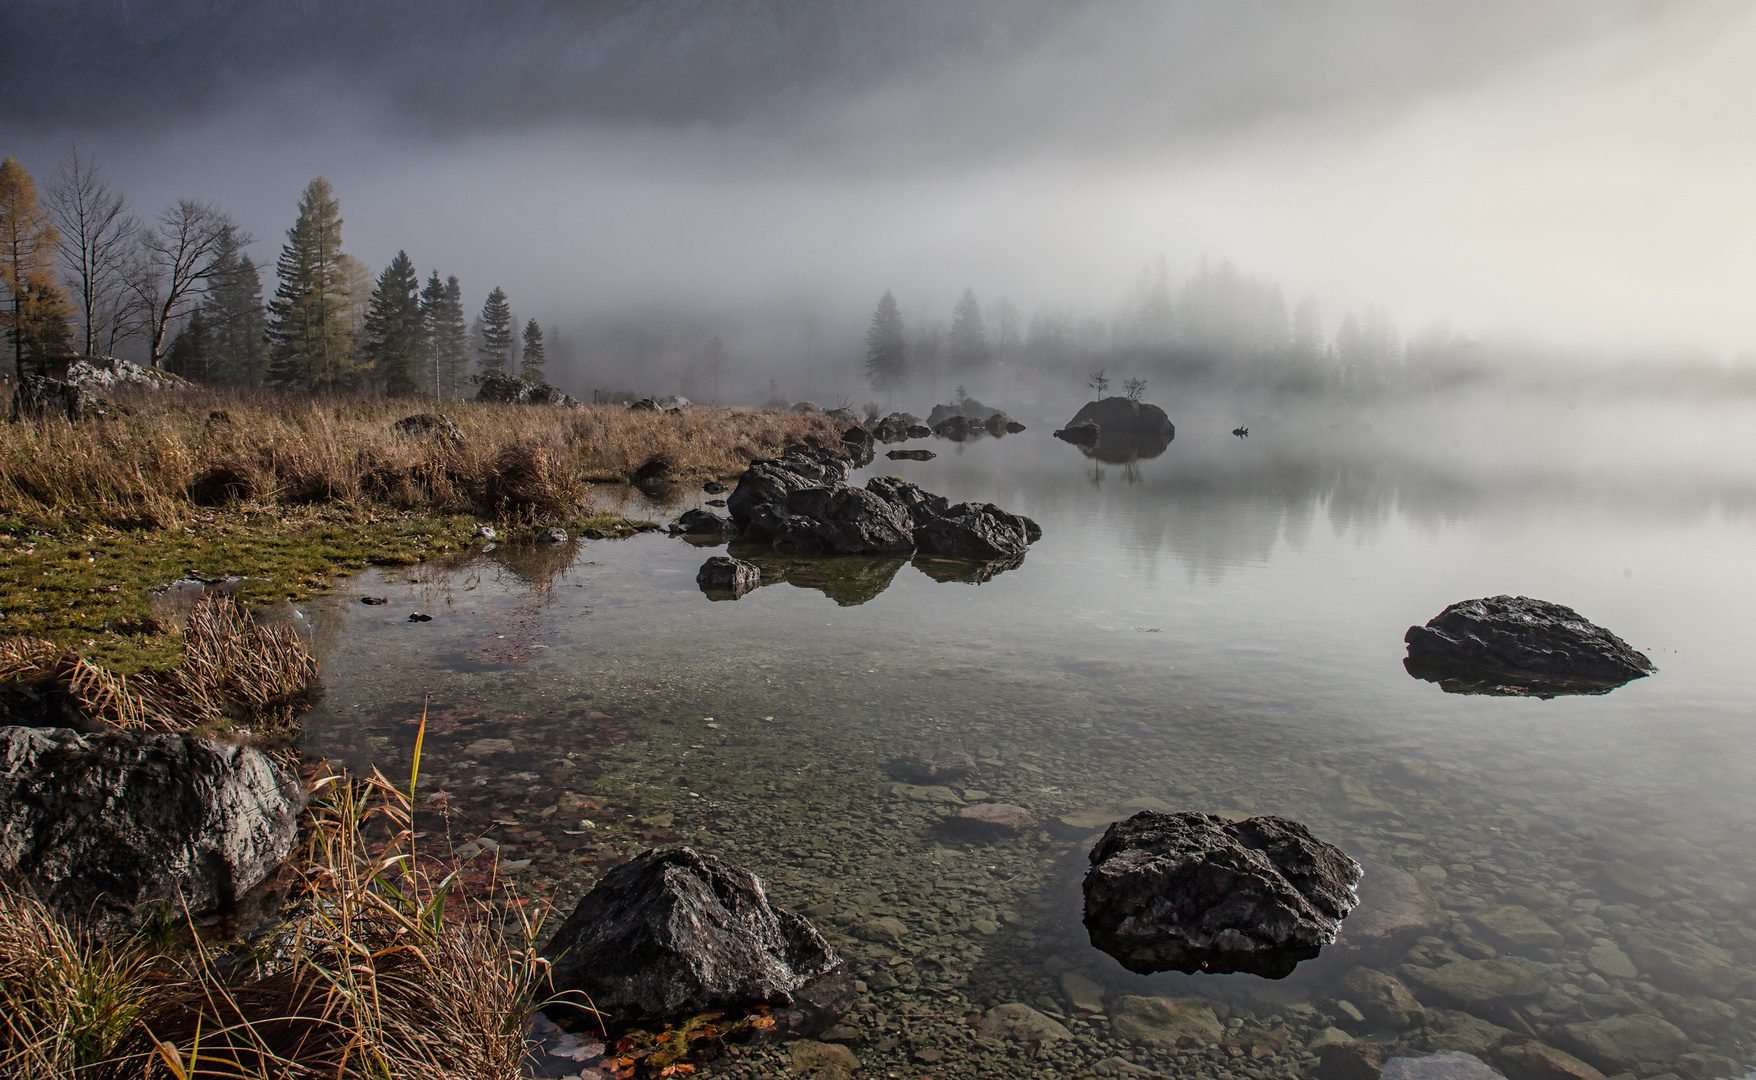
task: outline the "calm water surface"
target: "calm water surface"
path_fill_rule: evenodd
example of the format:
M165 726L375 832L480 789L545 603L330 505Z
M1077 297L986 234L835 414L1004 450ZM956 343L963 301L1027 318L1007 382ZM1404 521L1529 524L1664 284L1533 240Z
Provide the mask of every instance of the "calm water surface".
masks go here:
M851 1024L869 1075L1083 1075L1113 1055L1170 1076L1314 1076L1308 1042L1325 1030L1480 1052L1509 1032L1588 1056L1608 1075L1742 1076L1756 1058L1756 911L1751 904L1756 748L1749 694L1756 588L1755 414L1555 406L1511 416L1469 410L1382 418L1253 414L1245 441L1226 434L1241 417L1172 408L1178 439L1149 461L1102 463L1050 438L1051 422L1004 440L920 441L940 458L873 465L956 499L984 499L1037 519L1045 533L1021 565L977 584L955 563L764 558L770 584L734 602L710 602L693 582L707 551L658 534L540 549L506 547L443 564L367 577L313 607L328 694L306 725L310 753L405 771L423 699L433 707L422 780L432 829L494 841L502 868L567 907L606 868L647 846L683 842L747 865L830 936L867 988ZM1142 807L1293 816L1364 863L1397 934L1355 934L1279 983L1243 976L1132 975L1085 943L1076 888L1093 814L1120 816ZM1607 695L1544 701L1450 695L1403 672L1401 634L1454 601L1504 592L1569 604L1649 654L1661 671ZM912 749L965 749L983 763L950 797L1023 805L1045 826L1018 838L970 839L943 823L956 806L894 785L884 764ZM1083 976L1108 995L1205 996L1231 1025L1227 1047L1144 1047L1121 1039L1076 991ZM1342 977L1361 964L1397 976L1428 1006L1427 1025L1398 1032L1350 1018ZM1065 1021L1076 1038L1035 1047L975 1041L967 1015L1019 1001ZM1538 982L1473 992L1445 980L1488 956L1522 966ZM633 507L663 521L700 498Z

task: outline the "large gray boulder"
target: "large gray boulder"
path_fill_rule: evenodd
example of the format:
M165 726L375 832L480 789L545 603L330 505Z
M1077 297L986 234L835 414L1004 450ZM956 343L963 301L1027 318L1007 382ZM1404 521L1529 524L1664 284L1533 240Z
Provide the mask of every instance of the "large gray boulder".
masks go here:
M0 883L35 893L46 902L105 931L128 925L143 906L166 902L200 915L235 902L274 871L293 850L305 797L297 778L260 750L191 735L159 732L107 731L85 734L66 728L0 727Z
M984 561L1010 559L1023 555L1030 544L1041 537L1041 530L1032 519L1009 513L992 504L963 503L950 506L942 514L927 521L915 531L915 539L921 552L956 558Z
M1502 595L1454 603L1423 626L1411 626L1405 635L1408 651L1404 667L1414 677L1438 683L1449 692L1548 697L1565 694L1602 694L1657 670L1648 657L1632 649L1624 640L1565 606L1531 598Z
M1071 429L1087 424L1095 424L1104 436L1134 435L1163 438L1167 442L1174 437L1174 427L1165 412L1157 406L1124 397L1110 397L1086 403L1064 427Z
M850 459L841 453L800 445L788 446L782 458L753 460L727 501L728 513L741 530L748 529L751 515L758 506L784 504L788 493L809 487L845 484L853 467Z
M75 421L100 413L101 406L98 398L83 387L44 376L25 375L20 381L13 394L11 417L14 421L57 418Z
M914 527L907 511L869 491L846 486L806 488L790 492L782 506L764 506L753 513L746 531L751 536L769 538L777 550L805 553L852 554L910 554L915 550Z
M1342 919L1354 908L1361 867L1339 849L1316 838L1300 823L1270 815L1234 822L1199 812L1163 813L1144 811L1111 825L1089 855L1091 866L1084 878L1084 922L1093 945L1112 955L1131 971L1246 972L1280 979L1335 940Z
M770 905L761 882L747 870L685 847L648 851L608 872L577 906L542 951L552 961L551 980L554 991L586 997L607 1018L608 1030L680 1019L712 1009L792 1005L813 980L839 975L841 959L804 917ZM835 1018L827 1011L815 1019L825 1027Z

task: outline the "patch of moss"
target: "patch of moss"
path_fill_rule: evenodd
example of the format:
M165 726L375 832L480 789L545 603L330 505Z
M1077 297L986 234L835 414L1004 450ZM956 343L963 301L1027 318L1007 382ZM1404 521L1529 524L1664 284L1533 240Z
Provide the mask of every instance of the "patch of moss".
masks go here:
M476 521L468 516L399 511L378 506L330 505L269 513L247 508L195 513L177 527L130 530L106 526L67 526L53 530L0 519L0 637L27 636L48 639L121 674L169 669L182 659L181 635L153 620L147 589L188 575L246 577L238 598L248 606L284 599L296 600L332 586L337 578L370 565L408 566L467 547ZM602 513L559 523L575 534L629 535L651 524ZM513 540L536 529L514 527L503 531Z

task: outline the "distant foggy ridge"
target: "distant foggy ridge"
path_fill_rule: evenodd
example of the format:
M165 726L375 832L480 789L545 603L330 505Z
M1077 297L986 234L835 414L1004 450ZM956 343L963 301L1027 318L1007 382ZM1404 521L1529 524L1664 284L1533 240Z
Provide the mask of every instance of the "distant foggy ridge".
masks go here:
M605 119L725 121L785 105L790 99L858 91L911 67L960 56L1000 59L1032 45L1046 30L1086 5L1087 0L527 0L21 0L0 0L0 87L15 121L99 120L193 111L216 106L243 86L290 75L334 76L351 88L382 96L418 119L481 122L515 113L520 121L555 113Z

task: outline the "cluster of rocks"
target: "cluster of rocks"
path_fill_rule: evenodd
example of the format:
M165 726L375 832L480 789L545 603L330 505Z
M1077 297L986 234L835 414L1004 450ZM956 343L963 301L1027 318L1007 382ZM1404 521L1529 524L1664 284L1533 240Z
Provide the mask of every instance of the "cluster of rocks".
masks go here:
M885 416L869 420L866 426L877 441L887 444L899 443L910 439L925 438L932 434L931 429L917 416L904 412L893 412Z
M471 377L478 389L473 400L486 403L532 405L556 405L579 409L583 404L558 388L544 383L533 383L503 372L490 371Z
M1568 694L1602 694L1657 671L1650 659L1610 631L1587 620L1570 608L1542 600L1503 595L1454 603L1423 626L1410 626L1404 638L1408 650L1404 666L1412 677L1437 683L1448 692L1548 698Z
M640 412L661 412L673 415L680 415L684 409L693 403L679 394L662 398L645 397L628 404L629 411Z
M128 406L101 396L99 392L121 389L146 390L174 389L185 384L174 375L117 358L87 357L74 361L67 369L65 380L39 375L23 375L13 393L10 416L12 420L59 418L76 421L130 413Z

